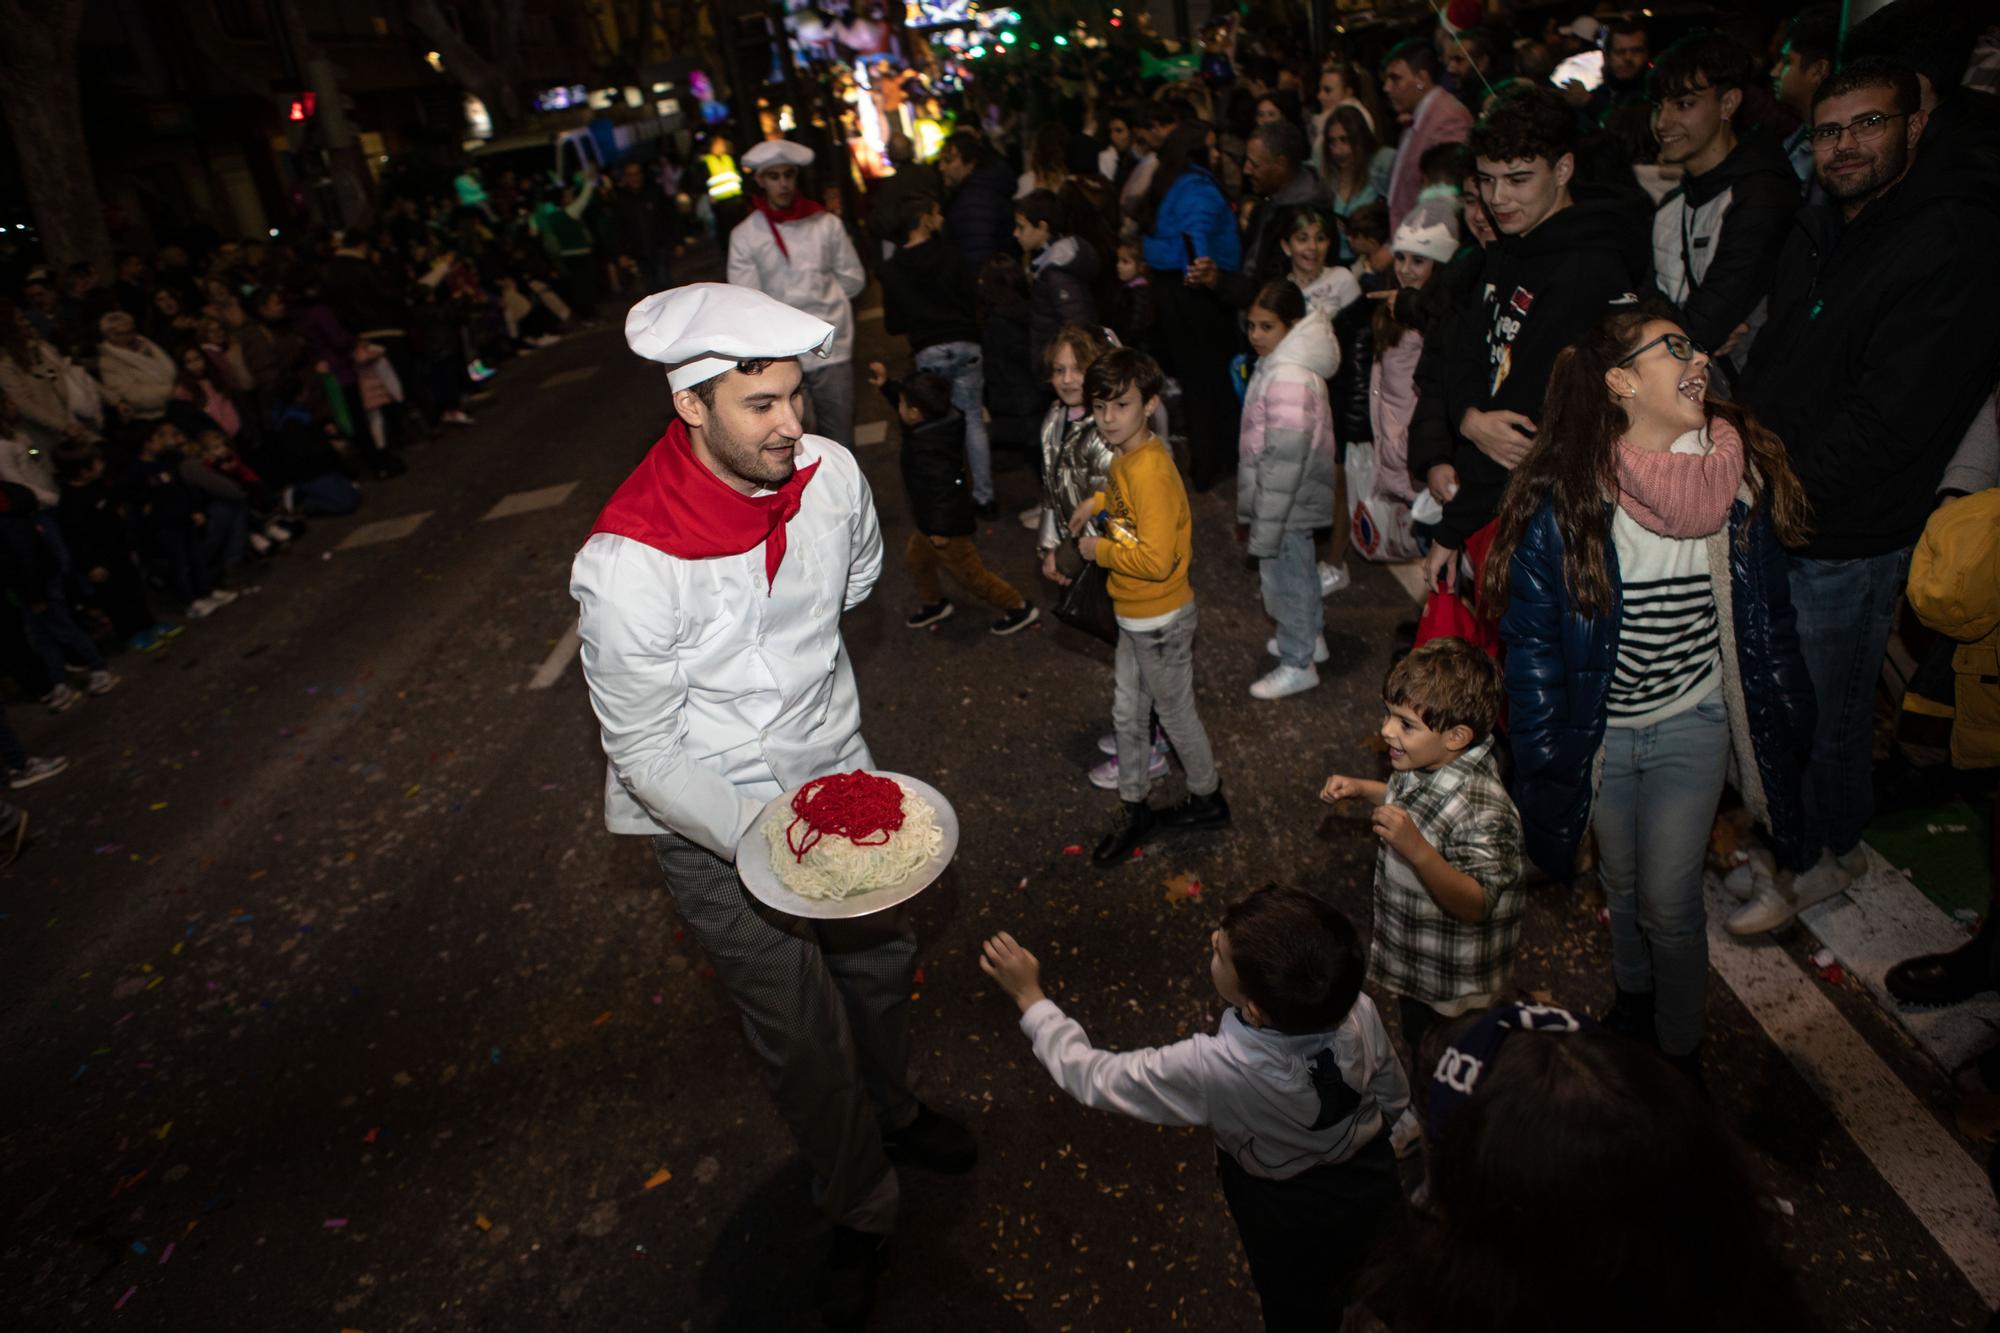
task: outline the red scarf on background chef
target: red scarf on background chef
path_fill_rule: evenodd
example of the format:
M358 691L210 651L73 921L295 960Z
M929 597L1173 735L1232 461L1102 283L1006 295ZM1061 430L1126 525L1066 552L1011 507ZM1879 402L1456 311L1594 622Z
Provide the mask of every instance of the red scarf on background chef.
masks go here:
M820 463L796 469L790 479L768 495L748 496L721 480L694 455L685 421L678 418L606 504L591 532L625 536L683 560L738 555L764 545L768 596L772 590L787 547L786 525L801 509L803 492Z
M789 252L779 226L781 222L802 220L825 210L821 205L808 198L801 192L795 196L792 204L783 209L774 208L761 192L753 196L753 207L765 217L781 254L789 263Z

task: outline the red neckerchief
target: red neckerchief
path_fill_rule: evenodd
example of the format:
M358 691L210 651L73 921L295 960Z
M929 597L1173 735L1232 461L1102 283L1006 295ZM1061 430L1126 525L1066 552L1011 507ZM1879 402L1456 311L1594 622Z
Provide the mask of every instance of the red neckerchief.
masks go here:
M789 253L778 224L784 222L801 220L824 211L821 205L807 198L802 193L795 196L792 204L787 209L774 209L762 194L753 197L753 207L765 217L781 254L789 261Z
M693 453L685 423L677 418L630 476L622 483L600 514L591 532L624 536L681 559L701 559L742 554L764 544L767 584L772 586L786 550L786 523L800 511L803 491L819 465L817 461L795 471L790 479L770 495L748 496L716 477Z

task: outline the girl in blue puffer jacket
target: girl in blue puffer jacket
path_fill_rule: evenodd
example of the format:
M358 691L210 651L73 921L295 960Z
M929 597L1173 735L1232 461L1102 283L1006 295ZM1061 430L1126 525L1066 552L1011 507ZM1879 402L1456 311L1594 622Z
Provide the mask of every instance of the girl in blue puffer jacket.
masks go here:
M1798 857L1801 761L1812 738L1814 701L1797 642L1781 543L1796 544L1806 535L1806 502L1780 442L1739 407L1706 398L1709 360L1664 306L1616 313L1557 358L1534 445L1509 482L1485 572L1487 605L1500 608L1515 771L1514 788L1531 858L1554 878L1568 878L1585 827L1595 829L1611 924L1617 997L1606 1026L1656 1040L1663 1053L1698 1079L1707 972L1703 857L1726 775L1733 776L1748 809L1766 827L1780 864L1792 869Z

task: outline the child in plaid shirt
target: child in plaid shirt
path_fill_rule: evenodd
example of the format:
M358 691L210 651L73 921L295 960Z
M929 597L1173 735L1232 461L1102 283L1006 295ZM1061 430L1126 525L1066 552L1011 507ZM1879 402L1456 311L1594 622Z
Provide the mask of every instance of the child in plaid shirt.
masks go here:
M1500 672L1490 656L1461 638L1439 638L1421 645L1391 669L1385 682L1383 734L1394 775L1385 783L1338 775L1328 778L1320 797L1329 803L1359 796L1375 807L1371 825L1381 841L1376 872L1368 980L1397 996L1404 1037L1414 1058L1427 1031L1441 1020L1494 1005L1509 988L1522 911L1523 837L1520 818L1496 768L1493 733L1504 693Z

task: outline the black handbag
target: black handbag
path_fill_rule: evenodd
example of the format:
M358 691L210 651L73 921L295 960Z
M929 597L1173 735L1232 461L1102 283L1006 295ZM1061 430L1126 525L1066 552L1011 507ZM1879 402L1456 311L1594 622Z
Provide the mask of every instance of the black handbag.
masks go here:
M1117 627L1113 605L1108 589L1108 570L1091 562L1062 591L1054 606L1054 613L1061 622L1108 644L1116 645Z

